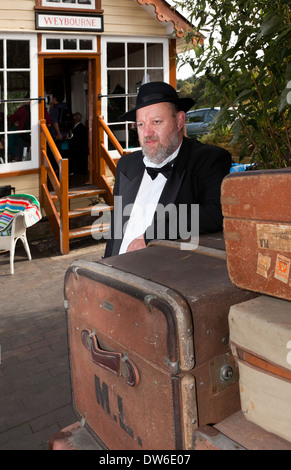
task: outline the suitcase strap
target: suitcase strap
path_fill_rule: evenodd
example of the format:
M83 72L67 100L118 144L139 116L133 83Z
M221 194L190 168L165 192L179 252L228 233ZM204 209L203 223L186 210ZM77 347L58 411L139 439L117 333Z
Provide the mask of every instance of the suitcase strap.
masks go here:
M286 380L291 382L291 371L282 367L278 366L267 361L255 355L240 348L235 344L236 352L238 359L245 363L254 367L255 368L273 375L278 377L278 378Z
M92 361L97 365L116 375L116 376L125 378L127 384L133 387L137 386L139 383L139 373L137 368L133 362L129 359L126 354L118 353L120 352L106 351L101 349L98 344L98 340L95 334L88 329L84 329L81 334L83 344L87 350L91 352Z

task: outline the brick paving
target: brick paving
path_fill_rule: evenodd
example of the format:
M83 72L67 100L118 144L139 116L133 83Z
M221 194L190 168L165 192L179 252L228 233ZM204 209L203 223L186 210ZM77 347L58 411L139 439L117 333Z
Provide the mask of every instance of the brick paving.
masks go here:
M0 327L0 450L47 450L50 437L56 432L77 421L71 402L71 395L67 347L66 324L63 300L64 277L67 269L74 259L85 259L94 261L103 256L105 246L101 243L72 250L68 256L51 256L49 242L43 251L30 242L33 260L29 262L19 241L14 263L15 275L9 275L9 253L0 253L0 284L1 288Z

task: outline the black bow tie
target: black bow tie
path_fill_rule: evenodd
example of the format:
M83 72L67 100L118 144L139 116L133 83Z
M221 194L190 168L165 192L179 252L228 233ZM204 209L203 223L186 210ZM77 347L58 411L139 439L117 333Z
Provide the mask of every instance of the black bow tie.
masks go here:
M152 179L153 180L156 178L159 173L161 173L166 177L164 178L168 178L172 170L174 162L174 160L172 160L172 161L162 167L158 168L148 167L145 168Z

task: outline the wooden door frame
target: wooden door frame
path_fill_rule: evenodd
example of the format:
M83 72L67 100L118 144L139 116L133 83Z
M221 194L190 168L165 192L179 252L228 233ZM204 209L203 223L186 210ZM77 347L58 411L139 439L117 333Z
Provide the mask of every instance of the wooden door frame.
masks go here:
M38 80L39 96L44 97L44 62L45 60L62 58L67 60L88 60L88 121L89 169L90 181L94 184L98 183L99 175L98 146L99 138L98 140L97 116L101 114L101 101L98 97L101 92L101 52L84 54L80 53L41 53L41 35L38 35ZM44 102L40 100L39 109L39 120L44 119ZM100 51L100 35L97 38L97 50Z

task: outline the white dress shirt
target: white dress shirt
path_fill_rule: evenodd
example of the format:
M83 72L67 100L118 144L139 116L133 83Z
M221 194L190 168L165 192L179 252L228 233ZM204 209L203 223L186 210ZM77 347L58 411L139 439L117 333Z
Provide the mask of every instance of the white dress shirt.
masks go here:
M124 234L119 253L121 254L126 252L129 244L136 238L144 234L147 228L151 225L157 205L167 180L167 178L162 174L160 172L154 180L150 177L145 169L142 181L130 214L130 217L125 228ZM176 151L160 164L155 164L151 162L145 156L143 160L146 167L151 167L158 168L162 167L174 159L178 155L181 144ZM129 208L124 208L125 211L131 209Z

